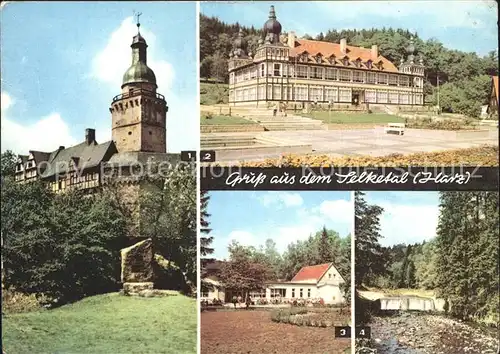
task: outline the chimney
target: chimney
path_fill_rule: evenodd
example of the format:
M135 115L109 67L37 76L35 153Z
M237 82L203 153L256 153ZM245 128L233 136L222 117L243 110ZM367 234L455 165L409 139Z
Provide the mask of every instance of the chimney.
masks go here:
M372 45L371 50L371 60L374 61L378 58L379 54L378 56L378 46L376 45Z
M85 140L87 144L88 145L93 144L91 143L95 142L95 129L93 129L87 128L85 131Z
M294 48L295 47L296 35L294 31L290 31L288 35L288 45L290 48Z
M346 39L344 38L340 40L340 49L342 54L344 55L348 52L346 52L347 48L346 49L347 44L346 43Z

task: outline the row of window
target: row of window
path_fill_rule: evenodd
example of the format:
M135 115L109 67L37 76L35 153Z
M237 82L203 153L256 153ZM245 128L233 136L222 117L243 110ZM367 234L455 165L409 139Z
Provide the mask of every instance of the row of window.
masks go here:
M263 63L258 66L246 68L235 73L230 73L230 84L238 83L253 79L257 77L284 77L310 79L315 79L376 84L407 87L411 86L410 77L402 75L343 69L329 68L325 68L313 66L299 65L296 66L279 63L268 64ZM423 82L422 78L414 78L413 86L422 87Z
M270 294L271 298L278 297L286 298L286 289L284 288L274 288L270 289ZM253 291L249 293L250 297L255 298L265 298L266 296L265 290L260 290L262 291ZM297 289L297 294L299 298L303 298L306 293L301 287L300 289ZM291 292L291 298L295 298L296 293L296 289L292 287ZM307 298L311 298L311 288L307 288Z
M301 85L290 86L272 85L267 85L267 99L272 100L298 101L337 102L351 102L353 97L352 88L345 88L313 86L310 87ZM417 104L423 104L423 93L413 94L410 92L405 92L381 90L365 90L358 94L358 103L366 102L371 103ZM266 100L266 85L260 85L257 87L243 88L230 91L229 96L230 102L234 102L262 100Z
M89 188L98 187L99 185L99 181L97 180L92 180L79 183L81 184L74 185L74 186L70 184L65 180L59 180L61 181L52 182L51 185L52 190L55 192L66 189L68 186L68 188L73 187L85 189Z

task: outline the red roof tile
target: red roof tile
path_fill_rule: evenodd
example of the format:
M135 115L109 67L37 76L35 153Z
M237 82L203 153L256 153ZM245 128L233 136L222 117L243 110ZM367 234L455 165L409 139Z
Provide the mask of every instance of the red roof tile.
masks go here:
M298 39L297 38L295 48L291 48L290 53L292 57L298 56L306 51L311 57L313 57L320 53L323 57L327 58L333 55L337 58L342 58L346 55L340 51L340 44L328 42L312 40ZM395 65L387 59L380 55L374 60L371 56L371 49L346 45L347 52L346 54L350 61L355 61L358 57L364 62L371 60L377 62L381 61L383 64L383 71L394 72L399 72Z
M307 266L302 268L294 277L291 281L294 282L294 281L298 281L313 280L317 282L323 275L328 269L330 267L331 263L325 263L327 264L323 264L312 266Z

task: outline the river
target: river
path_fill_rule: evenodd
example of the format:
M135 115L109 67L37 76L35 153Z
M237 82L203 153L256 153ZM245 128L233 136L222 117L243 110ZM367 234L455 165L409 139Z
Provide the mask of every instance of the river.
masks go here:
M356 353L361 354L440 354L497 354L499 349L498 329L485 328L473 325L441 315L410 312L404 312L392 316L374 317L369 325L371 329L371 340L357 340Z

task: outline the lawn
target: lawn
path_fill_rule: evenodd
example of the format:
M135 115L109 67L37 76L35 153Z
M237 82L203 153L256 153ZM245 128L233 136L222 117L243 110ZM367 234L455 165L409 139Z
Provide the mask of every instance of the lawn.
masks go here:
M270 353L279 354L298 353L321 354L327 353L332 354L350 353L350 339L334 339L334 328L319 328L271 322L271 313L267 311L249 310L207 312L201 313L201 354L213 353L222 354L245 353Z
M351 113L347 113L332 111L313 111L313 112L301 115L309 118L316 119L320 120L327 124L368 124L372 123L374 124L381 123L379 124L394 123L404 123L404 118L387 114L381 113L367 113L361 112Z
M210 119L207 118L207 115L202 113L200 120L200 124L203 125L231 125L252 124L256 124L255 122L239 117L235 116L219 115L212 115Z
M197 333L197 311L196 300L181 295L155 298L129 297L113 293L86 298L76 303L51 310L44 310L20 314L2 315L2 331L3 349L7 354L24 353L132 353L196 353Z

